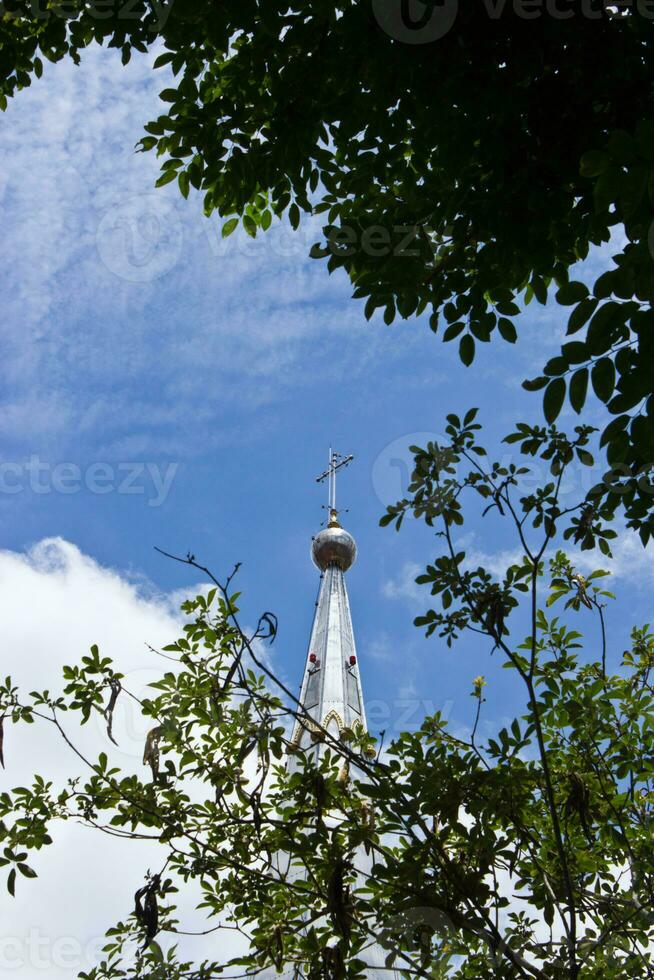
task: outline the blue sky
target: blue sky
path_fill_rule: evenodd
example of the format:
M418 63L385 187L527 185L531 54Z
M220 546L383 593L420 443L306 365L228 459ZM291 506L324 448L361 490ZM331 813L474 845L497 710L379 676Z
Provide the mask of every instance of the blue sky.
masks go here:
M359 542L360 561L349 578L367 696L382 697L390 690L423 688L425 675L442 683L441 662L446 657L452 696L466 712L459 688L484 665L478 650L469 662L424 643L410 623L421 606L408 573L432 556L433 545L426 529L408 527L401 535L378 529L378 517L399 492L410 460L405 446L442 432L444 414L477 405L493 446L517 418L538 419L539 397L523 393L519 384L555 350L564 325L558 310L528 307L517 348L498 342L480 348L473 372L461 367L454 345L443 345L422 322L367 323L344 275L327 276L324 264L306 258L317 225L305 226L296 234L283 224L255 242L241 235L221 241L219 222L203 218L198 197L184 201L173 186L155 191L156 159L133 151L143 123L157 113L164 76L139 58L123 69L113 52L90 51L81 66L58 65L9 107L2 134L4 226L3 408L0 425L4 459L12 464L0 494L2 547L19 552L45 537L62 536L99 562L164 592L190 584L190 575L156 555L154 545L178 552L193 551L222 575L239 560L247 611L274 609L281 621L278 655L291 678L299 671L308 635L316 577L307 557L310 538L322 518L323 491L314 483L330 444L357 457L341 483L340 500L351 509L346 521ZM514 547L503 528L488 521L472 528L474 549L486 553Z
M91 51L80 66L47 66L44 78L8 107L1 134L3 347L0 425L4 481L0 499L0 579L14 611L2 641L8 666L32 686L62 658L74 659L95 641L135 672L144 668L144 642L162 642L175 627L173 605L198 579L155 553L154 545L182 553L191 550L221 576L240 560L245 620L254 623L260 611L273 609L281 621L274 662L292 686L299 685L318 579L309 559L309 541L320 525L325 494L314 478L324 468L329 445L357 457L338 485L340 502L351 509L344 521L358 541L360 560L347 577L371 727L397 728L440 706L459 727L469 723L471 679L481 672L489 677L487 716L497 721L513 710L514 689L482 644L466 642L455 653L417 633L411 620L429 604L412 583L416 573L436 552L428 529L409 523L400 535L377 527L385 506L402 492L410 444L439 436L446 413L478 406L491 446L519 419L539 420L539 399L519 387L556 349L565 325L557 309L527 308L516 348L499 341L481 348L473 371L460 365L454 345L443 345L422 322L365 323L362 305L351 300L347 279L306 258L316 226L293 233L283 224L255 242L235 235L223 243L217 221L204 219L198 198L182 199L172 185L155 192L156 159L132 151L146 121L156 115L164 74L151 72L149 57L122 67L115 52ZM617 551L615 587L634 621L646 621L653 577L651 557L631 538ZM496 566L517 547L503 527L489 517L466 528L467 547ZM615 614L609 627L617 649L623 647L628 621ZM55 629L59 630L55 654L41 640Z

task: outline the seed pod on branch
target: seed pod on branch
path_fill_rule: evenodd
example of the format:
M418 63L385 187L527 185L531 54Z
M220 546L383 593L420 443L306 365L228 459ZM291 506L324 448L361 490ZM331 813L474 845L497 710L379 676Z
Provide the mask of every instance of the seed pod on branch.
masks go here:
M324 948L323 953L324 976L332 980L341 980L345 975L345 970L342 950L340 944L331 945Z
M362 828L366 831L366 836L363 842L366 854L369 855L372 847L370 837L374 834L376 821L374 809L365 802L362 805L360 813L360 820Z
M112 733L113 713L119 695L122 689L122 685L117 677L112 677L110 681L111 694L110 699L104 712L104 716L107 722L107 735L114 745L117 745Z
M317 818L319 822L322 822L323 816L323 812L327 798L326 786L324 777L319 773L315 776L314 786L314 790L316 798L317 812Z
M351 936L352 906L349 887L345 885L345 877L346 865L342 858L338 858L334 864L327 891L327 909L331 917L334 928L343 938L347 943Z
M144 750L143 763L149 765L151 769L153 780L157 779L159 772L159 760L160 756L159 747L159 740L163 732L163 726L158 726L147 733Z
M149 882L135 893L135 916L145 932L145 941L142 948L143 952L159 931L159 914L157 900L157 895L160 883L160 875L156 873Z
M278 621L276 616L270 612L265 612L260 617L255 635L258 639L267 640L272 644L276 637L278 629Z
M577 589L577 597L587 608L592 610L593 606L587 592L587 584L584 576L578 573L573 576Z
M273 931L273 949L272 953L273 961L278 972L282 970L284 959L284 941L282 927L278 924Z
M580 774L576 772L571 772L568 776L568 780L570 788L569 792L565 805L565 811L567 816L574 814L578 816L584 833L590 845L594 842L589 823L590 791L584 782Z
M349 761L345 760L339 771L337 779L338 784L343 790L347 787L349 780Z

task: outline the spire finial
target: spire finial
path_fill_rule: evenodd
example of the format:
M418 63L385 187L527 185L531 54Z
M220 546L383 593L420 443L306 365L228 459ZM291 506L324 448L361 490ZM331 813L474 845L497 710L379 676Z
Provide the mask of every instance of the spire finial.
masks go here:
M344 456L336 452L330 446L329 455L329 463L328 467L320 476L316 478L316 482L321 483L328 481L328 526L332 527L336 527L340 526L338 520L338 511L336 505L336 478L338 470L348 465L354 459L353 455Z

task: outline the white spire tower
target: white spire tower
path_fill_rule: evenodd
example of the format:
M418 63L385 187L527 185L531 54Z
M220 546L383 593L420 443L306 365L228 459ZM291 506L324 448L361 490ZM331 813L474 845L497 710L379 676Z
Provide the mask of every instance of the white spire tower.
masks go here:
M317 735L319 728L326 730L337 740L345 728L353 729L360 725L367 730L364 704L349 603L344 575L356 560L357 550L353 537L341 527L336 506L336 474L353 460L353 456L341 456L330 449L329 466L316 482L328 482L328 524L313 538L311 552L313 560L321 573L321 581L299 699L306 713L296 723L287 764L290 771L297 764L293 746L312 751L318 758L325 749L325 741ZM373 938L370 943L359 955L367 964L366 976L375 980L397 980L398 973L385 967L385 953ZM362 883L371 870L372 860L362 847L355 863ZM280 980L301 980L301 974L293 968L275 976ZM286 875L301 877L303 873L301 868L290 869L284 858ZM264 980L271 980L275 974L270 970L264 973Z
M359 724L366 728L365 713L350 610L344 574L356 560L357 550L353 537L341 527L336 506L336 478L338 470L348 465L354 456L341 456L330 449L329 467L316 481L329 483L328 525L312 540L312 558L322 575L300 696L300 701L311 719L297 725L293 740L297 744L309 744L311 721L338 737L343 728L350 728Z

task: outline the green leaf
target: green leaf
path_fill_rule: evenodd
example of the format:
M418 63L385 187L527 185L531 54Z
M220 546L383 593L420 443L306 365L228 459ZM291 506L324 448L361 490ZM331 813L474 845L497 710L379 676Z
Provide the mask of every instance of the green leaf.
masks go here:
M498 321L498 326L500 334L504 340L510 343L515 343L517 339L517 332L515 326L512 321L502 316Z
M569 398L572 408L579 414L583 408L586 398L589 376L589 372L587 368L583 368L574 373L571 379L569 389Z
M622 433L627 427L630 421L630 416L625 414L613 419L604 430L600 439L600 448L610 443Z
M549 379L543 376L530 380L526 380L522 382L522 387L528 391L533 392L543 389L548 383Z
M531 279L531 287L536 298L541 305L546 305L547 301L547 287L544 281L536 276Z
M288 215L289 213L289 220L292 227L295 231L299 227L300 221L300 211L298 206L295 202L290 205Z
M555 376L563 374L567 371L568 363L566 357L559 355L549 360L544 368L544 374L548 376Z
M651 119L646 119L639 122L636 129L636 145L638 153L643 157L650 162L654 162L654 121Z
M565 358L568 365L580 364L588 360L588 354L585 343L578 341L572 341L562 345L562 353Z
M161 187L173 181L177 178L177 174L175 169L171 168L166 171L160 176L156 182L155 187Z
M364 309L364 315L367 321L369 321L380 304L380 301L373 295L371 295L366 302Z
M153 68L156 69L165 65L169 63L173 60L174 54L173 52L166 52L156 57L153 63Z
M188 198L190 187L190 179L188 171L184 170L179 173L178 180L178 184L181 192L184 198Z
M466 334L461 339L459 347L459 355L462 362L465 366L470 366L474 360L475 352L475 343L474 339L470 334Z
M160 946L155 940L151 940L148 947L148 950L153 957L156 963L164 963L164 956Z
M559 415L565 399L566 389L566 382L564 378L557 378L549 383L545 391L543 403L543 409L545 417L548 423L553 423Z
M569 306L574 305L582 301L588 297L589 293L588 287L584 284L580 282L572 281L562 286L558 291L556 295L556 300L560 305Z
M158 141L156 137L152 136L148 136L143 138L137 143L138 152L146 152L150 150L156 146Z
M232 234L238 226L239 220L236 216L226 221L222 228L222 238L226 238Z
M460 335L465 327L465 323L461 321L450 325L446 328L443 334L443 341L448 342Z
M583 155L580 162L580 174L584 177L596 177L603 173L610 164L610 157L606 152L598 150L592 150Z
M600 306L592 317L586 337L587 346L591 354L602 354L611 346L611 340L619 326L624 323L627 313L622 305L613 301L609 301Z
M599 177L596 182L593 192L593 196L596 210L601 211L608 210L612 204L616 201L619 191L619 186L622 175L621 169L615 165L611 165Z
M608 152L613 161L621 166L627 166L632 163L635 153L635 142L631 134L623 130L616 130L611 133L607 146Z
M593 389L597 397L604 402L608 402L612 395L615 388L616 373L613 361L607 357L603 357L595 363L592 370L591 379Z
M598 303L598 299L594 298L588 298L580 302L572 312L569 318L567 332L568 335L574 334L584 326L596 310Z
M15 895L15 891L16 875L17 875L16 868L13 868L10 872L7 881L7 887L9 894L13 896Z

